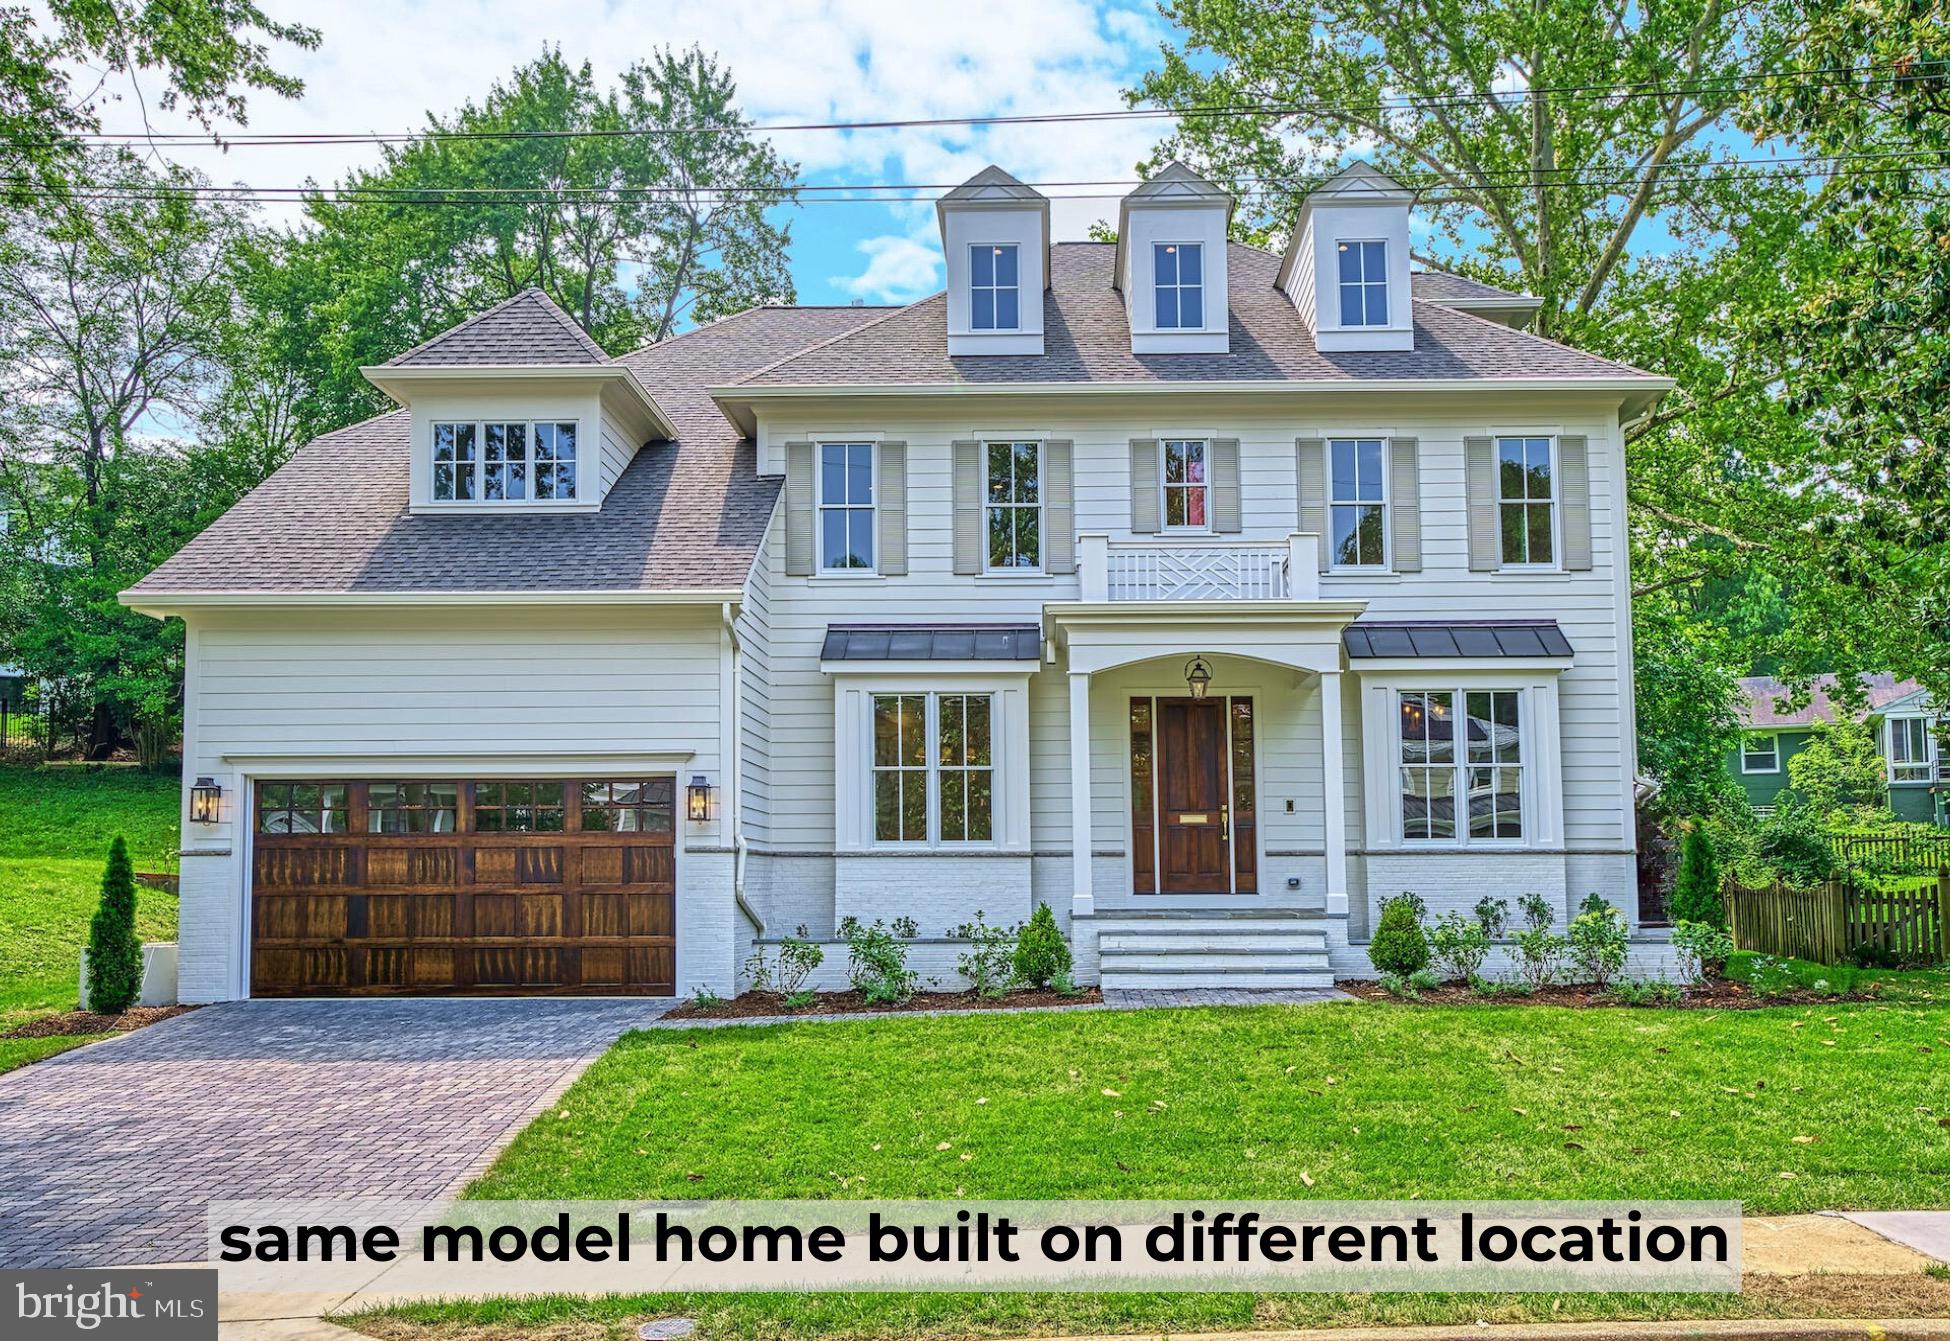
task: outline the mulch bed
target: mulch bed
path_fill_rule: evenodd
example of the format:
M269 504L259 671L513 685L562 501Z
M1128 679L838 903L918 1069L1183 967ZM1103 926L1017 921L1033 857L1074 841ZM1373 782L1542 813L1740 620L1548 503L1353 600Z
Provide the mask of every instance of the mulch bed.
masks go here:
M1336 984L1341 990L1365 1000L1410 1005L1472 1005L1543 1006L1583 1008L1642 1008L1735 1010L1800 1005L1820 1005L1877 1000L1876 992L1820 993L1798 988L1781 990L1765 995L1755 992L1749 984L1721 979L1687 989L1683 999L1626 1003L1610 992L1600 992L1589 985L1552 985L1529 995L1492 995L1479 993L1462 982L1420 991L1418 1001L1396 997L1373 980L1343 980Z
M1093 987L1067 995L1053 991L1023 990L1009 992L1000 997L986 997L970 992L921 992L900 1004L870 1004L856 991L819 993L811 1003L797 1008L787 1007L785 995L772 992L748 991L732 999L702 1007L692 1000L666 1013L666 1019L721 1019L766 1016L803 1016L910 1013L947 1010L1005 1010L1032 1007L1067 1007L1102 1003L1101 991Z
M196 1009L191 1006L164 1007L135 1007L118 1015L76 1010L43 1016L17 1026L0 1035L5 1038L24 1038L126 1033Z

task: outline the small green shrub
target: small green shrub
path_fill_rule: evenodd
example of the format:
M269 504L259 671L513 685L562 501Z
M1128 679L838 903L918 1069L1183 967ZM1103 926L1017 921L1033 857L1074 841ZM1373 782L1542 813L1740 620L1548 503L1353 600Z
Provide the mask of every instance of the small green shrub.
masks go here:
M1672 944L1678 960L1682 983L1690 985L1704 982L1710 970L1724 964L1734 947L1730 936L1717 926L1706 923L1681 920L1675 924L1672 935Z
M1384 902L1379 923L1372 938L1368 953L1372 964L1383 975L1391 974L1404 978L1427 967L1430 957L1429 946L1420 921L1418 910L1422 900L1412 894L1404 894Z
M862 925L856 917L842 919L839 929L849 948L849 982L869 1004L897 1004L907 1001L919 990L919 975L906 966L908 948L903 937L878 919L870 926ZM895 925L913 927L912 919L897 919Z
M950 938L968 940L970 948L957 958L957 968L976 994L990 998L1000 997L1005 993L1013 977L1020 927L1004 927L987 923L983 912L978 909L973 920L950 929L947 934Z
M1082 989L1078 988L1068 972L1058 974L1051 980L1050 990L1060 995L1069 996L1079 995Z
M88 1007L101 1014L119 1014L136 1004L140 997L142 968L141 944L135 933L135 884L126 842L119 834L112 842L101 885L101 900L91 920L88 944Z
M1554 913L1549 901L1534 892L1520 896L1519 906L1526 923L1524 928L1513 932L1512 939L1518 954L1520 973L1531 992L1551 984L1556 979L1567 944L1567 940L1552 929Z
M793 936L784 938L779 947L773 976L777 990L790 998L802 995L812 995L804 990L807 979L825 961L823 948L809 938L808 929L801 924Z
M1679 868L1674 887L1668 902L1668 912L1674 923L1691 922L1723 927L1727 924L1721 896L1721 877L1717 855L1710 837L1702 826L1694 825L1686 829L1681 839Z
M707 987L701 986L694 991L692 1002L694 1007L701 1010L707 1010L714 1009L724 1004L724 999Z
M802 1009L814 1003L817 999L817 993L810 990L802 989L785 995L783 1003L785 1007L795 1010Z
M1419 990L1426 991L1435 990L1443 985L1442 979L1432 971L1425 969L1408 975L1408 981L1411 986Z
M1057 926L1051 908L1046 904L1038 904L1028 924L1019 933L1015 950L1014 973L1016 980L1038 989L1049 989L1059 977L1067 979L1073 968L1071 950Z
M1383 971L1379 976L1377 981L1381 987L1391 995L1403 1000L1411 1001L1420 1000L1420 992L1409 978L1400 974Z
M1493 941L1500 937L1508 925L1510 910L1507 899L1486 896L1478 900L1474 908L1474 916L1488 940Z
M1476 977L1491 948L1491 937L1479 917L1453 912L1443 914L1429 934L1429 946L1434 963L1439 966L1446 977L1468 981Z
M1793 887L1808 888L1822 884L1836 872L1837 861L1817 815L1806 805L1783 805L1761 827L1757 843L1757 857L1781 879Z
M1646 1006L1675 1004L1683 1000L1683 992L1679 986L1662 978L1654 979L1628 979L1617 982L1610 989L1610 996L1622 1005L1631 1006Z
M1570 924L1568 939L1570 957L1581 973L1601 990L1623 969L1629 950L1629 928L1622 913L1594 893L1585 902L1584 909Z

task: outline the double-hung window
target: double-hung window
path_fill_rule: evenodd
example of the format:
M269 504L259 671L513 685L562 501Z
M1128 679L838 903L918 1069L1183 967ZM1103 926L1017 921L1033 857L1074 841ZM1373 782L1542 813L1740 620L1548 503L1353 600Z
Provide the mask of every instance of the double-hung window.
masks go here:
M870 443L823 443L819 445L818 502L820 569L826 572L872 572L875 562L875 511L874 446Z
M1555 563L1555 504L1553 478L1553 440L1548 437L1508 437L1497 438L1498 461L1497 478L1501 558L1504 565L1549 566Z
M432 497L437 501L507 503L575 501L577 496L578 426L572 421L490 421L486 422L437 422L432 425Z
M1342 327L1374 327L1388 325L1387 260L1385 241L1342 241L1338 244L1338 281Z
M1155 324L1159 330L1202 330L1204 326L1202 243L1158 243L1153 246L1155 302Z
M1741 764L1743 774L1772 774L1780 772L1779 741L1778 734L1751 734L1742 739Z
M874 842L882 844L971 844L993 842L994 767L992 737L992 696L983 693L891 693L872 696L872 793Z
M1042 564L1041 551L1043 510L1040 443L1033 442L990 442L986 444L986 504L987 568L998 572L1039 570Z
M1889 744L1889 780L1896 783L1927 782L1931 780L1935 756L1935 743L1928 719L1919 717L1889 718L1887 725Z
M1401 837L1407 841L1465 844L1472 842L1521 840L1525 834L1524 748L1519 690L1405 690L1398 695L1401 790Z
M976 244L970 248L970 270L971 328L977 331L1015 331L1020 327L1019 311L1018 247L1014 244Z
M1209 497L1207 443L1201 440L1167 440L1162 443L1163 461L1162 481L1163 497L1163 523L1166 530L1203 531L1209 528Z
M1387 563L1386 486L1383 444L1380 439L1330 439L1331 562L1336 568L1385 568Z

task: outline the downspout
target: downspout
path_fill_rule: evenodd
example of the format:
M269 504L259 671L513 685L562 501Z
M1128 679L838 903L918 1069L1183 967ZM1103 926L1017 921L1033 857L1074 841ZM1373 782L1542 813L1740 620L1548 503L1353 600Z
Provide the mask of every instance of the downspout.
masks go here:
M731 737L730 759L727 766L727 805L734 857L734 897L737 907L752 923L758 935L762 935L765 928L763 920L746 900L745 887L748 850L742 824L742 646L736 631L734 610L730 601L721 605L721 615L731 649L731 700L729 705Z

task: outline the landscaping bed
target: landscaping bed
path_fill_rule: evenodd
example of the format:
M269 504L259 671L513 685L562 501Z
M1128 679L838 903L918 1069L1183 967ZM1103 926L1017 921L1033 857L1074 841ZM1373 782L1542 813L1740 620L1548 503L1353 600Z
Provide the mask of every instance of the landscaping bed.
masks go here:
M162 1007L134 1007L119 1014L105 1014L82 1010L73 1010L39 1016L0 1033L0 1039L95 1036L129 1032L186 1013L195 1008L190 1006L166 1006Z
M1008 991L998 996L966 991L919 992L899 1002L869 1002L860 991L821 992L795 1006L786 994L767 991L747 991L734 998L705 1001L691 1000L667 1013L668 1019L723 1019L780 1016L813 1016L1067 1007L1101 1004L1102 993L1095 987L1065 992L1029 989Z

